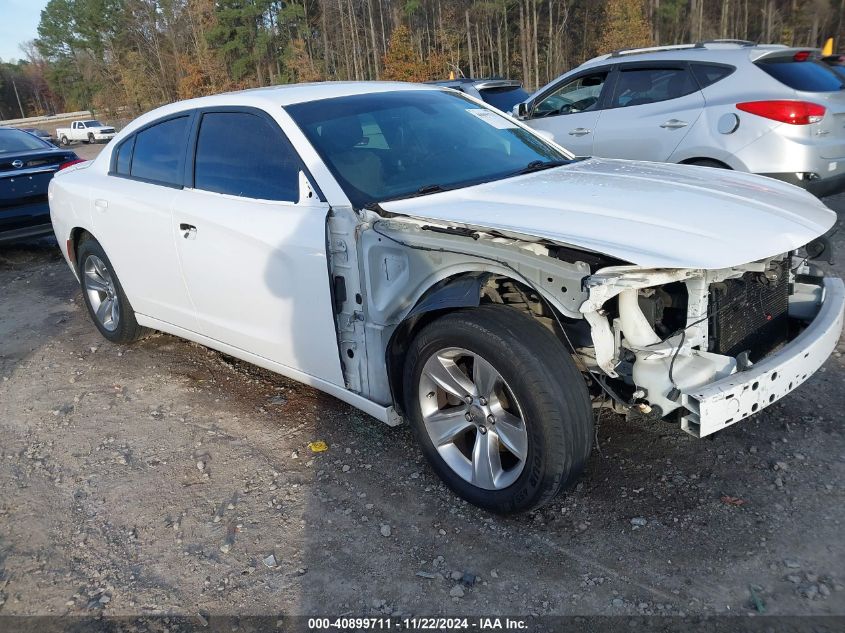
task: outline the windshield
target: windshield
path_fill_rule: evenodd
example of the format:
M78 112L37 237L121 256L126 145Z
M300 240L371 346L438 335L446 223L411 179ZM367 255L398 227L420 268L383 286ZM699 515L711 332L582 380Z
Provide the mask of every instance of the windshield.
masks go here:
M482 107L455 93L437 90L411 90L350 96L307 102L285 107L342 186L353 205L360 208L372 203L423 194L501 179L524 170L571 159L571 157L492 110Z
M40 139L24 131L13 129L0 129L0 154L4 154L14 152L20 152L34 150L39 150L53 147Z
M479 89L479 92L484 101L504 112L510 113L514 106L528 99L530 95L520 86L503 86Z
M103 125L100 121L96 120L89 120L84 122L84 126L87 127L102 127Z

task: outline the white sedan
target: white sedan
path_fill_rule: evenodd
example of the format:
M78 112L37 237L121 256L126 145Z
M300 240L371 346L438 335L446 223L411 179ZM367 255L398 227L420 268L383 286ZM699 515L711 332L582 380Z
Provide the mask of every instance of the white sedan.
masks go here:
M516 512L540 506L575 479L590 455L595 407L676 421L693 436L705 436L747 417L792 391L825 361L840 337L845 292L841 280L825 277L816 261L827 256L826 233L836 214L797 187L756 176L707 168L578 158L511 118L447 88L391 83L331 83L261 89L179 102L150 112L123 129L94 161L63 170L49 185L52 223L96 327L110 342L129 343L151 328L187 338L321 389L391 425L407 419L433 468L460 496L494 512Z

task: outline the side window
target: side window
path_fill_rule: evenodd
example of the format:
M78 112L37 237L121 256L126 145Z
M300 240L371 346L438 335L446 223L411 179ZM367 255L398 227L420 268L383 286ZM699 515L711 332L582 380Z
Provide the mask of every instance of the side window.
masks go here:
M599 98L608 76L608 71L582 76L565 84L551 93L535 106L533 113L533 117L544 117L590 111L598 108Z
M678 98L692 93L698 90L698 86L688 71L683 69L652 68L652 69L637 68L633 69L622 70L618 79L611 107L627 107L648 104Z
M135 141L135 137L134 135L118 146L115 162L114 170L118 175L125 176L130 176L130 169Z
M297 201L299 197L298 176L301 166L299 158L292 146L279 129L261 116L241 112L211 112L203 115L198 135L194 170L195 188L220 193L258 199L285 201Z
M694 64L691 66L693 74L699 85L702 89L719 81L725 78L734 72L735 68L728 66L705 64Z
M149 127L136 134L130 174L133 177L171 185L181 185L183 178L183 164L186 136L190 120L190 116L181 116Z

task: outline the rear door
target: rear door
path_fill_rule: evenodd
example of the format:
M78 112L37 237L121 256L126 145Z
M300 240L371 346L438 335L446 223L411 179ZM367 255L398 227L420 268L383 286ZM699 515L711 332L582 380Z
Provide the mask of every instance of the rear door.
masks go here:
M612 94L598 124L595 134L594 155L605 157L655 161L666 161L692 127L703 111L705 101L687 63L664 63L658 64L630 63L620 65Z
M197 331L205 336L336 385L343 385L331 297L326 250L326 222L329 206L303 186L305 166L277 123L265 112L249 108L216 108L201 111L197 118L186 176L192 187L177 192L173 200L173 229L184 276L196 311Z
M608 90L612 73L610 68L606 67L583 72L566 78L535 99L526 122L532 128L550 133L555 141L576 155L585 156L594 153L594 135Z
M188 329L195 329L194 314L180 270L173 237L171 206L174 196L182 188L187 140L192 118L192 112L185 112L152 123L125 139L113 152L109 175L100 176L96 189L92 189L94 233L105 249L136 312Z

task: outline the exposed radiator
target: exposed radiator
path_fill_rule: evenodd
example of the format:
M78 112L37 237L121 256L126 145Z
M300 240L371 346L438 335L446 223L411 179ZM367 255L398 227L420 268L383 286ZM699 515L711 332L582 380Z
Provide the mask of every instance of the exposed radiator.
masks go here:
M783 261L773 263L768 279L764 274L748 272L740 278L711 284L709 301L710 351L729 356L736 356L744 351L749 351L750 360L756 361L787 340L789 331L788 311L789 257ZM773 273L777 273L777 279L772 279Z

